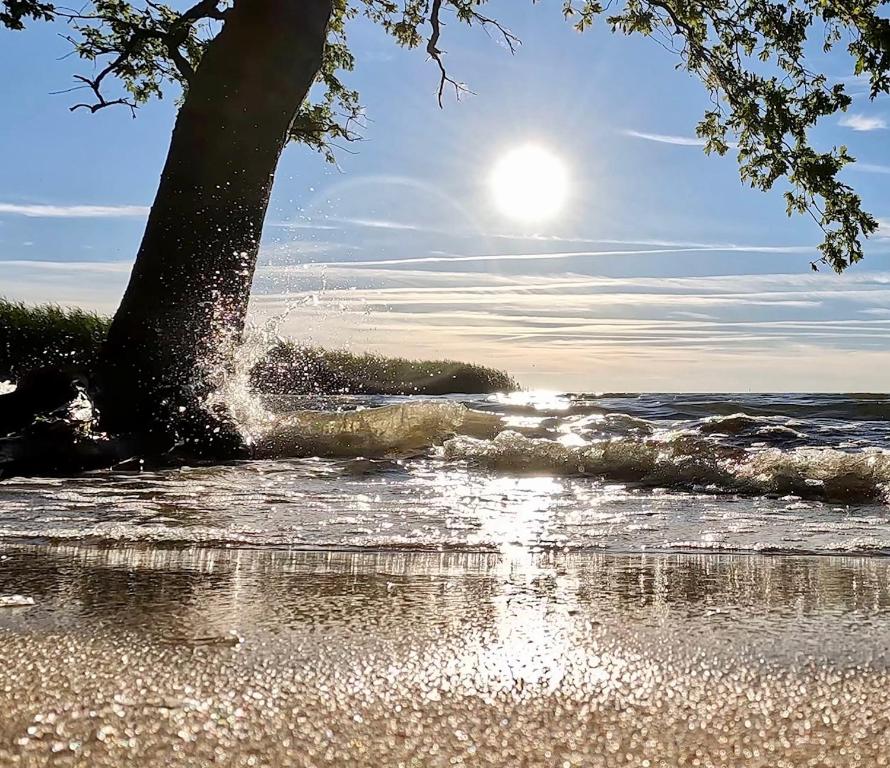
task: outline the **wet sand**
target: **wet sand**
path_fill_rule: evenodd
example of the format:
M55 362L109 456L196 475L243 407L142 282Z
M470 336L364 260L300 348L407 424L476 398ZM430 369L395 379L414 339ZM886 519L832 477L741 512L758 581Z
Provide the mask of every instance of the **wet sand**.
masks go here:
M890 562L881 559L695 555L532 555L520 550L502 555L413 553L301 553L261 550L56 547L35 545L0 547L0 596L20 593L34 599L34 606L0 608L0 766L149 766L455 766L878 766L890 764Z

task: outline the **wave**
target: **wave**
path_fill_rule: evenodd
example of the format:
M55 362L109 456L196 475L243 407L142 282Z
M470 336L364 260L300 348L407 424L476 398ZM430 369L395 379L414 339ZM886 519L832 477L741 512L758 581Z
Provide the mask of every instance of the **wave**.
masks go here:
M154 553L164 550L181 553L216 550L228 551L243 549L303 553L397 553L401 552L458 553L485 555L515 556L518 547L532 553L609 553L624 554L642 551L664 553L721 553L747 555L820 555L885 557L890 555L890 544L885 540L863 537L780 545L773 542L743 543L731 540L671 539L634 543L604 539L596 542L542 541L516 543L501 540L473 541L461 538L454 532L430 538L394 534L342 539L306 539L292 532L260 529L237 529L200 526L181 528L132 524L100 524L81 527L37 528L0 527L0 544L92 547L96 552L109 553L117 552L123 557L132 557L134 551Z
M216 550L228 551L244 549L298 553L322 552L327 553L456 553L503 556L515 556L517 547L533 553L609 553L624 554L644 551L648 553L720 553L746 555L818 555L887 557L890 553L890 546L886 539L862 537L779 545L774 542L750 543L731 540L671 539L634 543L604 539L596 542L542 541L514 543L495 539L484 541L461 539L454 533L429 538L395 534L343 539L306 539L292 532L195 526L186 529L161 526L144 527L137 524L102 524L81 527L39 528L0 527L0 544L90 547L101 553L117 553L122 557L132 557L134 552L156 553L162 551L185 553Z
M594 476L613 481L660 487L762 496L796 496L801 498L850 503L863 502L887 502L890 495L890 453L878 450L852 453L826 448L801 448L790 450L771 448L756 451L728 448L688 433L679 433L662 440L622 438L581 446L573 446L550 440L532 438L507 430L489 441L460 436L445 442L443 456L449 461L463 461L491 470L515 473L541 472L562 475Z
M560 419L549 418L512 420L495 413L475 410L452 401L420 401L341 412L301 411L276 415L255 438L256 455L261 458L302 457L342 458L353 457L381 458L427 455L434 451L445 462L463 462L495 472L590 476L613 482L700 492L780 497L785 496L846 503L890 502L890 452L873 447L854 451L816 445L808 434L772 418L733 414L706 418L687 428L669 430L628 414L593 415Z
M421 401L344 412L302 411L278 415L254 437L255 455L260 458L317 456L327 458L411 456L423 452L457 434L481 438L493 438L504 426L499 416L472 410L458 403Z

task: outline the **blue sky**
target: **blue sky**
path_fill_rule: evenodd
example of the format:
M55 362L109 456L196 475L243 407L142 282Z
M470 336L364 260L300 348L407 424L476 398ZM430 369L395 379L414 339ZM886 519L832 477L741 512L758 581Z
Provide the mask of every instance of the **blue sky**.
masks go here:
M252 317L258 325L276 317L280 333L318 343L416 356L448 356L506 366L527 386L575 390L875 390L890 389L890 241L880 235L867 245L868 260L843 276L810 273L820 234L810 221L786 218L780 194L764 195L741 186L733 158L707 158L690 138L708 99L699 83L675 69L673 57L651 41L612 36L602 26L579 36L563 21L556 5L499 1L489 6L524 42L514 57L484 32L448 24L444 44L451 73L465 81L475 94L437 108L435 69L422 52L398 50L379 30L359 22L350 31L359 66L349 81L361 91L368 118L363 141L340 153L338 169L304 147L288 147L279 167L252 304ZM125 109L69 113L72 95L55 95L81 66L51 25L35 25L24 33L0 32L0 90L6 118L0 123L0 294L29 301L53 301L113 312L125 284L166 151L175 110L172 97L139 110L135 121ZM493 204L488 180L491 168L505 151L532 141L560 156L570 172L570 193L564 212L545 224L524 227L503 216ZM861 164L847 173L873 214L890 222L889 104L861 99L845 117L826 122L815 135L822 144L847 144ZM840 56L821 63L832 78L849 76L847 60Z

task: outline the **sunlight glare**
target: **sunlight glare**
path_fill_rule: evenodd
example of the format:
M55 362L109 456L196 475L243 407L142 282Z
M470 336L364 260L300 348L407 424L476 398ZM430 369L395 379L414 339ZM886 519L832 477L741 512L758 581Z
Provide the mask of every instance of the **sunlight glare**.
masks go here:
M519 222L536 223L551 219L563 209L568 193L568 173L562 160L548 149L534 144L528 144L511 149L499 158L494 167L490 179L491 188L496 206L501 213Z

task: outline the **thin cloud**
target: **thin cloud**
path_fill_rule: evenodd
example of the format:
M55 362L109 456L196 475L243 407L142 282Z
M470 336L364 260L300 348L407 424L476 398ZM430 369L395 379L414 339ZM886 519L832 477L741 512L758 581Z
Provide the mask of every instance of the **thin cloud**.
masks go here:
M878 164L868 163L856 162L848 166L850 169L868 173L883 174L890 174L890 166Z
M349 227L398 231L427 232L435 233L456 234L451 230L430 227L422 225L385 219L344 217L329 217L326 224L320 224L309 221L299 221L295 222L283 221L269 221L266 225L288 229L327 230L342 230ZM466 236L479 234L477 233L465 233Z
M870 95L871 89L870 77L866 75L848 75L846 76L835 77L831 79L836 83L842 84L846 86L850 86L853 89L847 93L854 97Z
M695 137L681 136L644 132L628 129L621 132L627 136L652 142L684 146L704 146L705 142L702 138Z
M282 332L311 337L314 343L374 350L381 353L421 356L433 347L446 356L477 359L511 370L525 385L577 389L724 389L728 386L778 390L827 389L874 388L890 374L885 341L890 318L890 273L853 272L841 278L824 274L775 274L688 277L588 277L566 274L547 277L483 272L471 275L378 268L366 270L345 267L323 270L327 283L313 288L320 302L300 301L310 293L308 287L299 293L251 296L253 311L259 316L285 316ZM856 360L867 368L824 364L834 359Z
M57 205L4 203L0 202L0 214L24 216L34 218L140 218L148 215L149 207L145 206L123 205L100 206L96 205Z
M495 239L531 242L540 242L620 245L639 245L657 247L683 248L688 247L716 247L737 248L736 244L725 242L721 243L684 240L676 240L641 238L624 238L620 239L612 238L597 238L575 237L552 235L496 234L488 234L487 237Z
M341 227L329 224L316 223L310 220L283 221L281 220L271 220L266 222L266 226L294 230L339 230Z
M314 279L327 286L328 293L333 294L340 288L344 299L359 301L399 296L453 296L456 302L478 301L478 296L548 294L543 300L553 306L565 306L574 296L600 292L607 299L627 294L680 294L708 296L719 295L738 298L764 298L821 300L827 297L833 299L866 300L871 304L890 306L890 273L873 272L849 273L840 278L825 273L804 274L800 273L687 277L621 277L591 276L563 273L548 276L432 270L411 270L376 268L356 268L352 263L330 266L314 265L261 268L260 275L268 271L275 276ZM559 296L559 302L553 303L553 295Z
M292 262L297 256L301 258L311 254L351 251L361 250L358 246L334 241L313 240L309 241L296 240L296 241L277 243L260 246L260 258L265 261L275 261L281 259Z
M132 268L132 262L127 261L91 262L61 261L31 260L0 260L0 269L7 269L35 271L66 272L70 273L81 272L106 273L128 273Z
M870 82L869 76L860 74L858 75L855 74L851 75L844 75L831 78L834 82L849 84L868 85Z
M795 252L807 252L815 250L817 246L750 246L726 241L722 242L713 242L686 240L678 240L651 238L601 238L569 237L552 235L488 234L488 238L517 241L555 243L574 243L594 245L636 245L660 248L674 248L711 249L733 251L745 251L763 249L773 250L790 248ZM890 222L885 225L890 229Z
M366 228L405 231L433 231L421 226L413 224L380 219L354 218L336 218L332 220L342 223Z
M689 311L679 311L671 313L670 317L681 319L686 319L704 321L716 321L720 318L714 315Z
M789 254L802 253L811 253L814 248L807 246L753 246L723 245L711 247L665 248L622 250L595 250L537 253L491 254L469 255L439 255L397 259L329 262L322 265L333 267L348 265L352 267L409 265L414 264L516 261L557 260L584 257L599 257L689 253L702 252L779 253Z
M887 129L888 125L884 118L875 116L868 116L857 113L843 116L839 123L841 126L846 127L859 132L868 132Z

